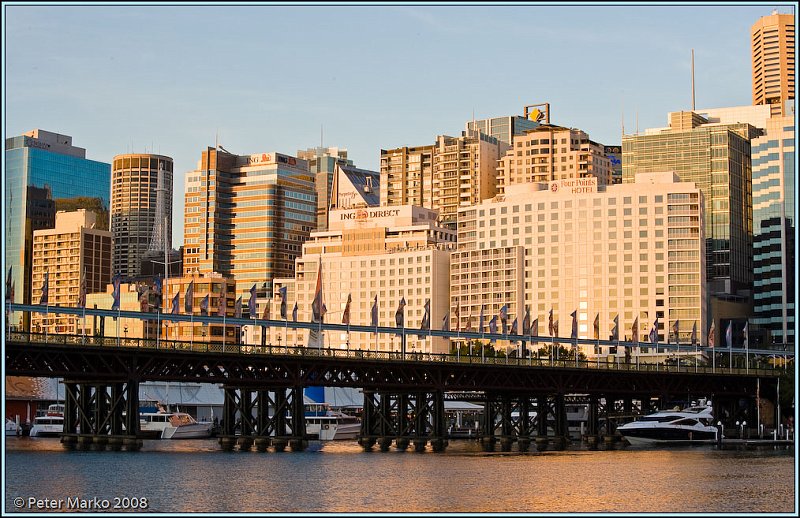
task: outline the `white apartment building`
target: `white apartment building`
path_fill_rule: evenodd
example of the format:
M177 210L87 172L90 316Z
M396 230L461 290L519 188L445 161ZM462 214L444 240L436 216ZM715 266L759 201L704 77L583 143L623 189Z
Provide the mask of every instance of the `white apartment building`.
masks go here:
M458 325L453 319L451 329L465 330L471 316L471 330L477 331L479 313L484 306L486 333L490 317L498 314L501 306L507 303L509 327L516 316L520 333L526 306L530 308L531 321L538 318L539 336L548 337L548 320L550 309L559 328L558 337L571 337L571 313L577 310L578 338L595 338L594 321L599 314L599 339L610 339L615 316L619 316L619 340L631 340L633 323L638 316L640 342L645 342L657 316L660 344L672 338L673 323L678 319L681 344L689 344L693 326L696 322L698 339L705 343L707 320L702 194L694 183L681 183L673 172L637 174L635 183L599 187L595 177L562 179L545 183L508 184L504 195L476 206L459 209L458 250L451 255L451 315L460 314Z

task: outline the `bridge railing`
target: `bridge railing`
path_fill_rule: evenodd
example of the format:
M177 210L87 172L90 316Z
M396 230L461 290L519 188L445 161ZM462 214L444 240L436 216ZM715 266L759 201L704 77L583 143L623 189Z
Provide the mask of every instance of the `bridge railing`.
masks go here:
M733 368L702 365L670 365L631 361L610 361L594 359L556 359L532 356L521 358L503 355L466 355L419 352L380 351L352 349L316 348L268 344L264 345L194 341L113 337L43 333L9 332L7 338L13 342L30 344L48 344L111 348L137 348L217 354L336 358L341 359L418 362L443 362L464 364L505 365L523 367L541 367L590 369L644 372L751 375L775 375L775 368Z

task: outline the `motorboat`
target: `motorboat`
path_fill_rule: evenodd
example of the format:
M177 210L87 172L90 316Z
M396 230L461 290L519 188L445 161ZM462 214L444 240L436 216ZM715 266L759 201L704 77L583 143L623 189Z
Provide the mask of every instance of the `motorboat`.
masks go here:
M170 426L170 418L172 414L161 409L157 410L149 411L149 409L140 409L139 418L140 416L139 434L141 438L150 439L158 439L162 437L164 429Z
M659 411L618 427L617 431L632 445L637 446L668 445L672 444L681 445L712 443L717 440L718 429L714 425L712 408L711 404L701 400L699 404L695 403L682 409L678 407Z
M168 425L164 427L161 436L162 439L199 439L211 437L213 422L197 422L192 416L187 413L181 412L176 412L169 414Z
M56 403L49 406L46 414L35 417L29 433L30 437L59 437L63 433L64 421L64 405Z
M5 436L18 436L22 435L22 428L16 420L6 417L5 424Z
M346 414L340 411L331 409L326 403L313 403L305 405L306 434L312 439L316 439L322 441L356 439L360 433L361 429L361 421L358 417Z

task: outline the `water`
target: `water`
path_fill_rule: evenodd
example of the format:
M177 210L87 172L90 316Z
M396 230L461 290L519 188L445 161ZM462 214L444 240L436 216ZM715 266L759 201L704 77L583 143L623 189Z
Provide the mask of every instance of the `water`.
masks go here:
M453 441L444 454L405 452L364 452L354 441L327 443L318 451L294 452L222 452L215 440L145 441L141 452L64 451L57 439L6 438L5 476L6 512L28 511L28 498L61 500L63 512L72 497L107 499L113 511L114 503L130 506L134 499L147 498L147 512L162 513L191 512L248 512L303 513L315 512L402 513L437 512L469 513L488 512L508 513L585 512L796 513L794 449L717 450L712 446L649 450L628 448L610 451L569 450L560 452L482 453L475 442ZM26 500L22 508L14 508L15 497Z

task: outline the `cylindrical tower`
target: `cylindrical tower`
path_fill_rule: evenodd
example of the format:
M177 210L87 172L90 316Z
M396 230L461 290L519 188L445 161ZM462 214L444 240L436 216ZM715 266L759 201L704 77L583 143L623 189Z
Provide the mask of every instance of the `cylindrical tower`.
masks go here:
M113 158L111 188L111 229L114 240L113 271L120 273L123 279L134 279L140 275L142 259L147 252L153 238L153 228L164 226L164 218L167 217L167 225L163 230L167 244L171 242L172 201L173 183L173 159L167 156L151 154L123 154ZM162 172L161 186L162 192L159 197L159 172L160 168Z

